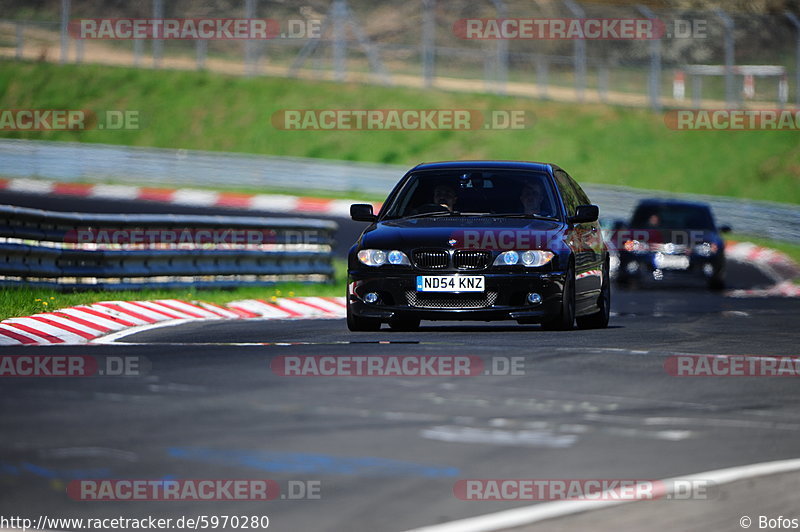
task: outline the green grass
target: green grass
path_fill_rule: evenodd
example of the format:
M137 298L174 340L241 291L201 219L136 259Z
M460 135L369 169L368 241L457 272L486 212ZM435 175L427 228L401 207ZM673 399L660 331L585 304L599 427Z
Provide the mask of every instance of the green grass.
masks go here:
M327 297L332 296L344 296L346 292L346 264L344 260L334 259L335 272L334 283L325 284L281 283L267 287L243 287L227 290L216 289L198 290L187 289L175 290L107 291L90 291L67 293L57 293L49 289L29 287L5 288L0 289L0 320L12 317L25 316L77 305L88 304L109 300L144 300L163 299L200 300L218 304L222 304L241 299L262 299L269 300L280 297L309 296Z
M98 142L127 145L212 150L388 163L410 166L421 161L456 159L516 159L554 162L566 168L579 182L605 183L669 191L733 196L800 204L800 147L796 131L682 132L667 129L661 116L645 110L593 105L564 104L523 98L261 77L251 79L204 72L165 71L89 65L69 65L0 61L0 108L91 109L140 110L142 129L125 131L96 130L65 132L0 132L1 137ZM270 117L281 109L368 109L372 108L475 109L483 112L500 109L526 110L534 114L537 121L528 129L497 131L288 131L273 128ZM220 176L219 186L225 188L225 176Z

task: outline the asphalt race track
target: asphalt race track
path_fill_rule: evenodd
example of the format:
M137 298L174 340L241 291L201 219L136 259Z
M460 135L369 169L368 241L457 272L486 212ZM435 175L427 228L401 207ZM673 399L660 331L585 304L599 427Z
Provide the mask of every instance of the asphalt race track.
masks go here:
M598 331L543 332L537 327L495 323L424 322L419 332L348 333L343 320L197 322L139 332L108 345L2 348L0 354L78 354L99 357L137 357L146 370L139 376L1 380L0 401L0 481L3 486L0 514L19 514L21 509L58 517L172 517L206 515L269 515L271 531L398 531L530 504L525 502L462 501L452 494L456 480L475 478L594 478L659 479L800 455L800 390L792 377L672 377L663 366L668 356L679 354L797 355L800 306L795 299L735 299L694 286L671 286L613 293L611 328ZM89 478L162 479L274 479L286 495L289 481L319 481L319 499L218 502L74 501L64 492L68 480ZM489 367L511 357L523 357L524 374L456 377L285 377L272 370L269 364L281 355L477 355ZM125 212L125 203L36 197L3 192L0 202L50 209ZM741 289L767 283L752 267L730 264L730 285ZM738 517L716 515L715 522L697 530L739 530ZM342 226L339 245L344 250L362 225L338 220ZM671 530L669 520L655 517L645 525L651 530ZM182 212L178 207L146 204L147 212ZM592 530L603 530L601 518L592 523Z

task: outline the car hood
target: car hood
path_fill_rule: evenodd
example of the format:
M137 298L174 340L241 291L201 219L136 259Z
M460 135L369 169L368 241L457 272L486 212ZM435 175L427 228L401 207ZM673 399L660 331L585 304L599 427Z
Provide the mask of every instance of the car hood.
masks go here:
M444 247L501 248L492 244L502 237L504 242L511 242L525 238L529 241L534 237L536 242L546 242L559 236L564 227L560 222L554 221L517 218L505 218L448 216L448 217L420 218L379 222L365 232L361 240L361 248L384 249L411 249L427 247Z

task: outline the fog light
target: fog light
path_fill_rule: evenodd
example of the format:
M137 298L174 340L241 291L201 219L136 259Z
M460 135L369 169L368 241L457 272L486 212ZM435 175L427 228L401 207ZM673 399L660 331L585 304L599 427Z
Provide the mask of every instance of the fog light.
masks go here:
M713 276L714 272L714 268L712 264L707 263L703 265L703 273L708 277L709 277Z
M652 275L654 280L659 281L663 280L664 274L663 276L663 271L660 269L657 269L653 270Z
M633 274L639 271L639 266L638 262L634 261L635 262L630 262L626 264L626 269L627 273Z
M373 304L377 302L379 298L378 294L373 292L369 292L371 293L367 293L364 297L364 300L366 303Z
M540 294L532 292L527 294L527 302L533 305L536 305L541 303L542 299Z

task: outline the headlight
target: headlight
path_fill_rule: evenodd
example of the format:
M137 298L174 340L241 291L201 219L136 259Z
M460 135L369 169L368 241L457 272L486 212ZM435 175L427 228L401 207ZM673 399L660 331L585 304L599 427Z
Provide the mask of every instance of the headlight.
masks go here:
M410 265L410 262L406 254L397 250L393 250L388 253L388 260L390 264L397 265Z
M387 263L387 262L394 265L410 265L410 262L407 256L403 252L396 250L388 251L372 249L358 251L358 258L361 263L370 266L381 266Z
M521 255L516 251L512 250L501 253L495 260L493 266L512 266L521 262L525 267L538 267L547 264L554 256L553 252L545 251L538 251L530 250L524 251Z
M529 250L522 253L522 263L527 267L538 267L547 264L554 256L553 252L545 251L537 251Z
M714 243L702 243L694 247L694 252L698 255L705 257L708 257L714 254L718 251L718 246Z
M649 251L649 245L645 242L634 240L629 240L624 243L624 249L629 252L635 252L633 253L641 252L645 252Z

